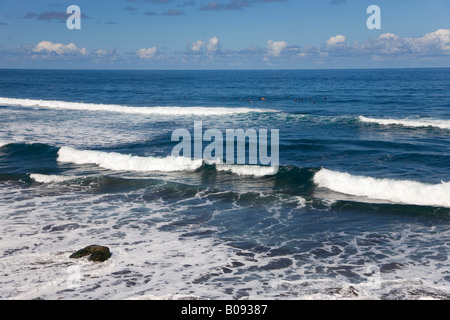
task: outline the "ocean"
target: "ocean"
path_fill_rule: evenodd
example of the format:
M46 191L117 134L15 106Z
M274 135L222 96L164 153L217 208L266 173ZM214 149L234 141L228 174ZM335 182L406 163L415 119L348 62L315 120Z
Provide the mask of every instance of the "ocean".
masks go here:
M437 69L192 71L0 70L0 299L214 299L450 299L450 68ZM210 129L225 134L229 130L278 131L277 149L279 166L269 167L260 163L223 163L173 155L172 151L179 142L171 139L175 129L194 134L196 124L201 123L200 135ZM103 263L68 258L74 251L93 244L108 246L113 255ZM276 152L272 144L268 151Z

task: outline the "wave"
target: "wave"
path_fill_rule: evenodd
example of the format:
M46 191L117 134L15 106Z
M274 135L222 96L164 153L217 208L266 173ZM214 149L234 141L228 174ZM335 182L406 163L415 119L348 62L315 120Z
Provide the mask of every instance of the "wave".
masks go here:
M171 156L163 157L143 157L123 154L112 152L108 152L84 150L79 150L65 146L59 149L57 161L62 162L81 164L95 164L103 168L118 171L137 171L141 172L148 171L166 172L187 171L194 171L201 168L205 163L202 159L193 160L185 157L175 157ZM236 165L225 164L215 161L206 162L206 164L215 166L215 170L232 172L233 174L242 175L262 176L273 175L278 171L278 167L269 167L253 165Z
M0 148L2 148L2 147L7 145L11 143L11 142L6 141L2 140L0 140Z
M79 150L65 146L60 148L57 159L59 162L63 162L79 164L95 164L106 169L121 171L158 171L163 172L186 171L194 171L202 166L203 162L202 160L194 160L184 157L174 157L170 156L166 157L143 157L123 154L112 152L108 152L84 150Z
M206 175L224 172L239 176L264 177L263 179L258 179L259 186L269 186L290 195L298 195L300 191L310 194L313 190L316 196L324 190L317 190L317 187L327 189L339 193L380 202L450 208L450 182L442 182L438 184L431 184L409 180L400 180L352 175L348 173L329 170L324 168L303 168L295 166L285 165L278 168L253 165L247 165L227 164L216 162L209 163L201 159L195 160L183 157L146 157L103 151L80 150L66 146L59 148L37 144L33 145L17 144L15 148L15 154L20 152L28 156L35 153L48 155L50 159L54 159L60 162L79 164L94 164L102 168L117 171L142 172L198 172ZM75 176L32 174L10 174L3 172L0 180L25 180L30 179L42 183L57 183L80 178ZM334 194L321 194L319 198L328 198ZM359 199L354 199L358 202L367 202L367 200ZM241 182L247 184L248 180ZM240 183L238 178L235 183Z
M74 176L67 176L55 175L35 174L30 174L30 178L37 182L42 183L58 183L77 179L80 177Z
M130 114L152 115L175 116L210 116L225 115L249 113L256 112L256 113L275 112L275 110L270 110L246 108L207 107L187 107L171 106L163 107L159 106L151 107L136 107L119 105L103 104L85 103L58 101L22 99L8 98L0 97L0 105L26 107L43 107L53 109L92 111L112 112Z
M278 172L278 167L272 166L245 165L226 164L219 162L215 162L214 164L217 171L222 172L230 172L237 175L244 176L248 176L246 175L260 177L274 175Z
M362 122L371 123L376 123L382 125L399 125L409 127L435 127L443 129L450 129L450 120L434 119L386 119L368 118L363 116L359 116L359 120Z
M353 196L366 197L371 199L387 201L394 203L416 205L446 207L450 207L450 182L443 182L440 184L429 184L408 180L402 180L384 179L362 176L355 176L348 173L338 172L323 168L314 175L313 180L319 187L324 187L333 191Z

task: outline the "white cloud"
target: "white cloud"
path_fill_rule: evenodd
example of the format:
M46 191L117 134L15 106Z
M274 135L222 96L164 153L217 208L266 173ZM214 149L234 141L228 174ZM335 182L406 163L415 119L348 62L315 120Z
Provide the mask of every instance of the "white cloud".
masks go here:
M337 35L329 38L326 43L328 47L329 46L343 45L346 41L346 37L342 35Z
M420 53L439 52L450 52L450 30L446 29L439 29L439 30L427 34L420 38L416 39L412 41L412 45L414 50Z
M202 50L205 43L203 42L205 41L199 40L197 41L192 44L191 51L194 52L198 52Z
M138 50L137 49L137 54L139 58L144 59L152 59L155 55L157 51L157 47L153 47L151 48L142 48Z
M401 37L392 33L387 33L380 35L376 40L369 40L359 46L354 47L361 52L372 54L393 55L400 55L404 54L420 56L429 55L445 55L450 53L450 30L446 29L438 29L440 30L426 34L422 37L416 38Z
M399 38L398 36L392 33L386 33L381 35L377 38L381 40L387 39L385 40L398 40Z
M107 55L108 52L106 50L100 49L94 52L100 57L103 57Z
M279 41L275 42L271 40L269 40L267 46L268 53L273 56L278 57L281 53L287 46L287 43L284 41Z
M88 53L85 47L80 49L73 43L71 43L67 45L65 45L61 43L53 43L49 41L42 41L36 45L33 49L33 52L45 52L49 53L53 52L59 55L79 53L83 55L87 55Z
M220 45L219 41L217 37L213 37L209 39L207 46L208 51L213 52L214 52L220 49Z
M381 35L374 41L369 41L362 47L378 54L395 54L406 53L411 50L410 43L409 39L403 39L396 35L392 33L386 33Z

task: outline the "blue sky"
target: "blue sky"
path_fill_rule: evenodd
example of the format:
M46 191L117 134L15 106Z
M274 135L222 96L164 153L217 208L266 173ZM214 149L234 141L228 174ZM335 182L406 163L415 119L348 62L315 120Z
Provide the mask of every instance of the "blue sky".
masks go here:
M450 0L223 0L73 0L67 1L45 0L0 0L0 68L148 69L236 69L299 68L369 68L392 67L450 67ZM69 5L78 5L82 11L81 30L69 30L66 25L67 14L66 10ZM369 30L365 23L370 16L366 11L370 5L378 5L381 10L381 29Z

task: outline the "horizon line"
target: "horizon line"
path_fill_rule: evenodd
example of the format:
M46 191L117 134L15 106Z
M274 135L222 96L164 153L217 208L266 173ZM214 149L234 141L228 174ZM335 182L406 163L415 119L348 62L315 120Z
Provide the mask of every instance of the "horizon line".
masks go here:
M100 68L96 69L92 68L82 68L78 69L72 68L0 68L0 70L32 70L39 71L37 70L46 71L286 71L317 70L392 70L396 70L429 69L450 69L450 66L441 66L437 67L378 67L356 68L253 68L231 69L136 69L132 68L128 69L125 68L121 69L116 69Z

